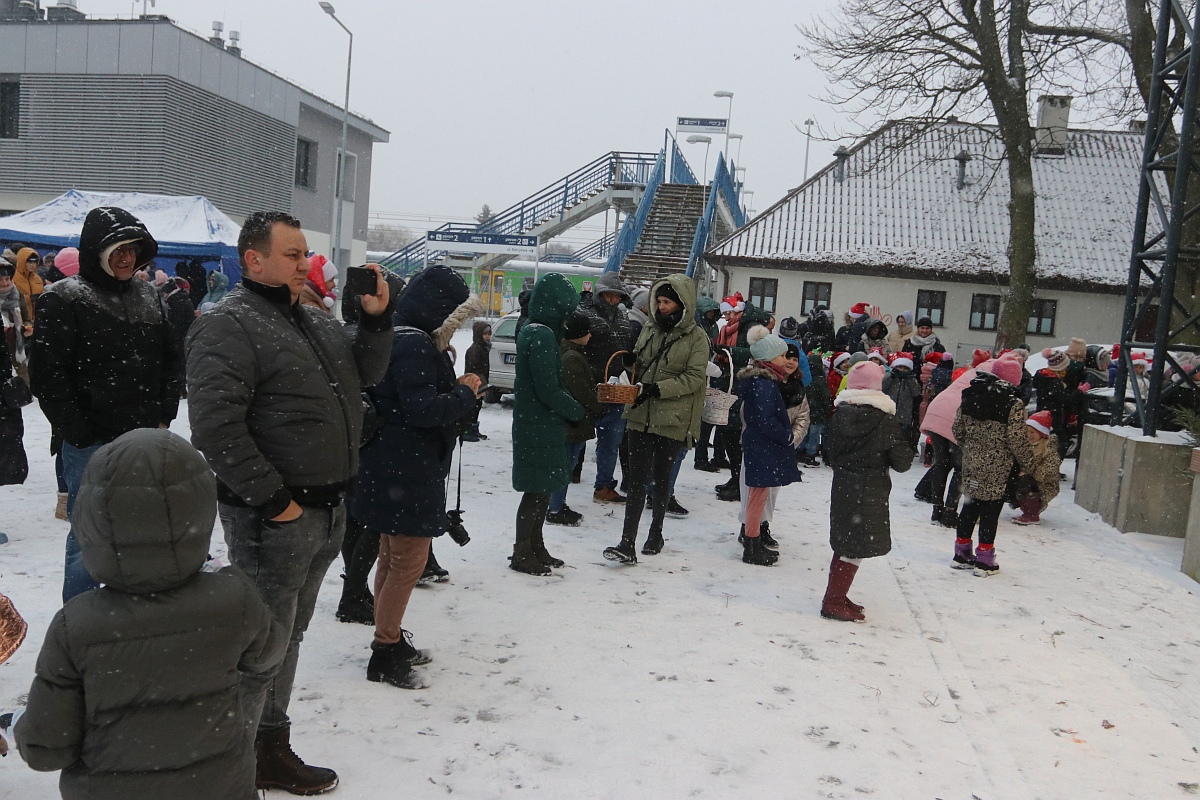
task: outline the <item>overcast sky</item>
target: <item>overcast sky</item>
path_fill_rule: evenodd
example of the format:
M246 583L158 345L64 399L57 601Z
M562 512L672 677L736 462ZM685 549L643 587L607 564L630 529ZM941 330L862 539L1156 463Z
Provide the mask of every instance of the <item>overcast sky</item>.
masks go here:
M763 210L803 180L805 135L795 128L810 116L826 129L849 124L818 99L826 88L821 74L809 63L795 59L800 38L795 26L836 7L834 0L639 0L537 0L406 2L395 0L334 0L338 16L356 34L350 107L392 132L391 144L376 146L370 210L403 214L402 224L416 229L473 216L485 202L498 211L612 149L657 151L677 115L724 117L728 101L711 96L716 89L733 91L732 129L743 134L741 160L755 208ZM347 37L313 0L157 0L156 11L207 37L214 19L241 33L245 57L341 105L343 95ZM78 0L81 11L94 16L127 16L142 9L142 0ZM809 172L830 161L833 144L813 141ZM689 161L698 172L704 160L704 145L685 145ZM722 140L715 137L709 157L710 171Z

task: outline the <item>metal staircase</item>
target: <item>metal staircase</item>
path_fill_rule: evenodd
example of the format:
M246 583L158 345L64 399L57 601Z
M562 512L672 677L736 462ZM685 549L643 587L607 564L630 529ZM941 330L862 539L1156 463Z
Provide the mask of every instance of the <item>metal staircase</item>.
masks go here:
M642 232L633 251L624 260L620 267L621 281L626 284L649 285L660 278L687 271L697 228L705 209L708 192L707 187L696 184L682 184L670 183L660 185L655 194Z
M537 235L542 243L612 206L630 214L638 207L650 176L662 154L613 151L574 171L497 214L485 223L478 225L447 223L436 230L499 234ZM431 263L443 262L458 267L481 269L495 267L514 257L510 255L455 253L428 249L424 237L381 260L382 265L405 276Z

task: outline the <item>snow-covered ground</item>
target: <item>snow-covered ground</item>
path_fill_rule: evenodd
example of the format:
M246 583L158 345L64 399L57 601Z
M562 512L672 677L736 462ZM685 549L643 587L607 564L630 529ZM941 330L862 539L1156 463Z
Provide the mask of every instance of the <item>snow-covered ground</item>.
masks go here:
M837 623L817 616L828 564L829 469L806 470L805 483L785 489L772 528L782 547L781 561L772 569L741 564L735 505L715 500L711 486L727 477L683 469L676 495L692 516L667 522L664 553L627 568L604 561L600 550L619 541L621 510L589 501L591 460L567 501L586 516L581 528L546 527L549 549L570 565L547 580L506 570L518 497L510 487L510 407L489 406L480 418L488 440L464 451L464 506L472 543L460 549L443 536L434 546L451 582L417 589L405 621L419 646L433 649L429 690L411 692L365 681L371 629L333 620L341 581L332 568L303 648L292 710L295 749L310 762L337 768L342 778L334 797L631 797L892 798L1005 800L1100 797L1167 798L1200 793L1200 605L1193 583L1178 572L1182 541L1118 532L1073 504L1067 489L1033 529L1002 523L997 543L1002 572L987 580L949 569L953 533L927 523L929 507L911 498L921 467L896 477L893 495L893 553L864 563L851 596L866 607L866 624ZM65 524L52 518L55 488L46 422L34 404L25 411L32 472L25 486L0 488L0 526L12 539L0 548L0 586L30 623L30 639L0 671L0 708L16 704L28 688L41 638L59 604ZM15 755L0 761L0 798L55 797L57 776L33 773ZM186 436L186 418L172 428Z

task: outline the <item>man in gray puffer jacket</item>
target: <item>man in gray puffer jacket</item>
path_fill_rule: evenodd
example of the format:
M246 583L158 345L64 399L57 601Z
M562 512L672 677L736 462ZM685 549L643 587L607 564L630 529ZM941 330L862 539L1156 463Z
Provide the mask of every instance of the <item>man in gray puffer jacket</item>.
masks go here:
M307 242L297 219L280 212L256 212L246 219L238 243L244 280L192 326L187 343L188 408L193 441L217 476L218 509L231 560L253 580L269 609L291 634L287 655L274 676L246 678L244 689L258 705L258 786L309 795L327 791L338 784L336 771L303 763L291 750L288 708L296 671L300 643L309 624L324 575L340 549L345 530L345 497L357 472L362 420L361 390L380 381L387 371L393 338L388 285L376 265L376 293L361 296L362 314L354 333L320 311L297 303L308 276Z
M86 469L73 512L85 567L104 587L76 595L53 618L40 653L27 707L13 731L22 757L36 771L62 770L60 789L63 798L92 800L254 798L254 754L239 691L239 671L262 673L273 669L285 654L286 633L259 598L257 590L238 569L210 571L205 562L215 517L216 485L204 459L185 440L165 430L139 428L96 451Z

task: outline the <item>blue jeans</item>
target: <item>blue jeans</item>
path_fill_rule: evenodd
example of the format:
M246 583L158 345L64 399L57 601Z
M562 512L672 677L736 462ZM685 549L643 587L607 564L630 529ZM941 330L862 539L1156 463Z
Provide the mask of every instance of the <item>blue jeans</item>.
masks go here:
M687 452L687 449L681 442L679 452L674 461L672 468L670 480L670 497L674 497L675 493L675 485ZM647 486L647 497L648 503L653 497L653 485Z
M810 456L814 457L820 444L826 424L810 424L806 437L801 446L805 448L805 452Z
M597 490L605 488L615 489L617 484L614 474L619 457L619 448L625 432L626 422L623 416L624 405L611 404L608 409L595 423L596 433L596 454L597 472L594 488Z
M87 571L83 563L81 549L75 536L73 522L66 539L63 591L63 600L64 604L77 595L100 586ZM67 487L67 511L69 520L73 520L73 511L84 471L90 459L102 445L96 445L84 448L77 448L63 441L61 452L63 463L63 474Z
M560 492L550 493L549 510L551 513L562 511L566 504L567 487ZM577 462L579 457L587 442L581 442L574 444L568 444L568 463L572 470Z

